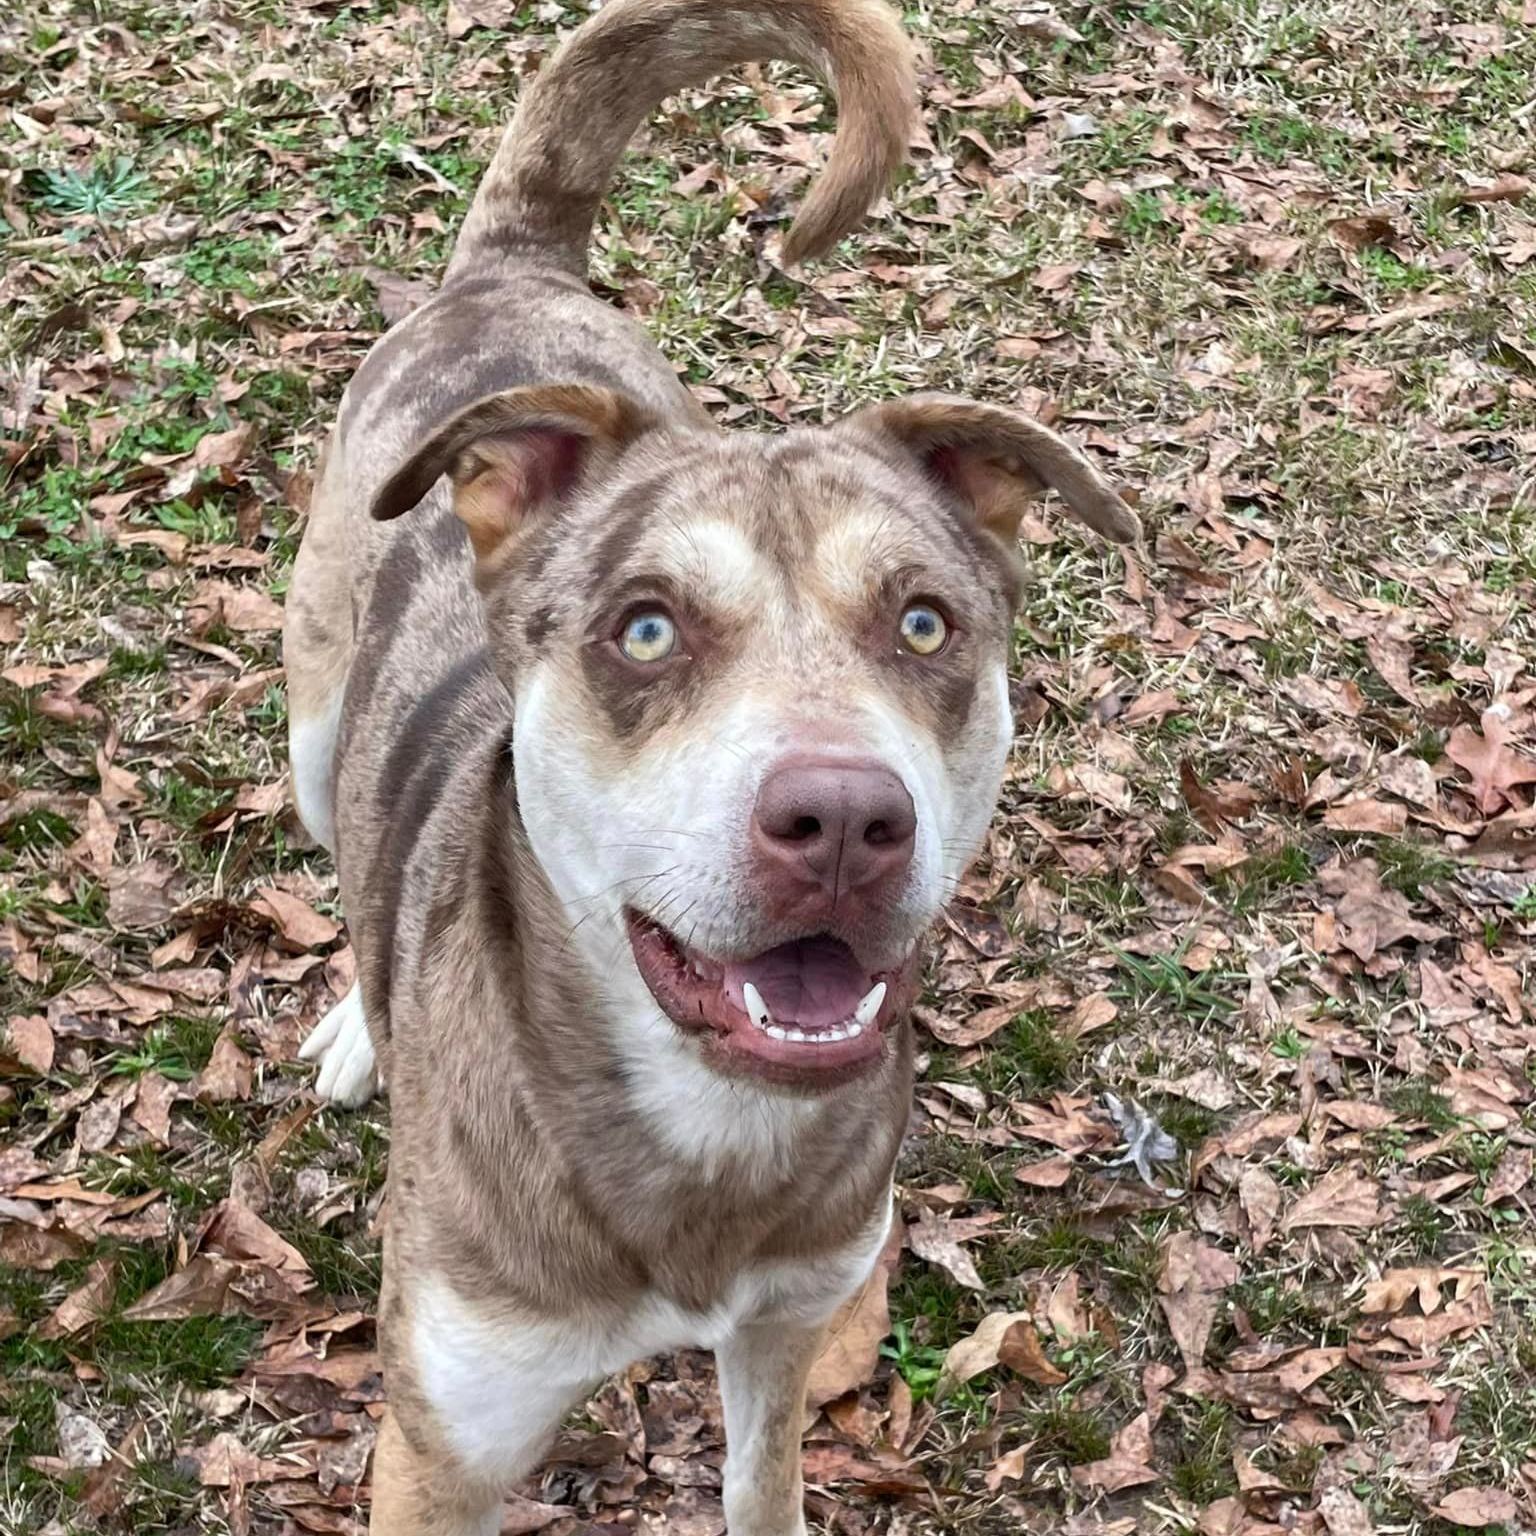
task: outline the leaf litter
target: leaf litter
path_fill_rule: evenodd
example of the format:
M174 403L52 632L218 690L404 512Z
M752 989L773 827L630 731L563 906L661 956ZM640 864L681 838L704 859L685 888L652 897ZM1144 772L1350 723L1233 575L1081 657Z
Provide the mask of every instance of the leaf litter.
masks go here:
M915 20L926 101L913 167L878 224L815 270L780 273L774 242L831 122L793 71L752 69L659 115L601 221L593 275L662 334L722 422L771 427L907 388L947 388L1012 402L1052 419L1133 489L1151 536L1124 557L1097 551L1047 507L1032 514L1013 694L1019 730L998 819L941 932L917 1031L923 1065L891 1248L818 1362L806 1450L812 1527L835 1531L1307 1532L1520 1528L1536 1521L1532 1297L1532 938L1536 931L1536 523L1526 471L1536 439L1530 333L1536 252L1525 127L1536 15L1529 5L1361 16L1331 3L1276 16L1226 4L1120 12L965 1ZM32 19L8 96L0 236L7 242L0 587L0 1335L6 1517L39 1532L88 1517L130 1529L362 1532L381 1383L373 1336L387 1108L315 1112L296 1045L354 978L330 870L286 805L277 626L325 419L371 340L430 293L515 84L581 10L461 0L441 10L283 4L257 30L149 3L109 23L59 2ZM684 1352L609 1382L505 1513L504 1531L719 1530L722 1425L708 1357Z

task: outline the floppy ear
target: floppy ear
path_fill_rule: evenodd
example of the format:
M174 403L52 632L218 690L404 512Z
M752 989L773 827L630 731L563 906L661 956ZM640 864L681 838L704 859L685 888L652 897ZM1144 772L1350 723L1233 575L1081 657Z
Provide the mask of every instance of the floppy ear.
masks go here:
M374 519L390 520L416 507L444 472L452 478L454 511L467 528L476 559L482 567L500 553L541 507L568 494L587 473L614 457L639 436L659 424L659 419L617 391L584 385L526 386L489 396L462 410L389 476L374 496L370 513Z
M1021 520L1030 503L1048 489L1056 490L1076 517L1100 535L1117 543L1132 542L1140 533L1139 519L1097 467L1067 440L1026 415L1009 409L937 393L921 394L861 409L848 418L848 424L901 441L919 460L928 472L973 509L977 524L1012 552Z

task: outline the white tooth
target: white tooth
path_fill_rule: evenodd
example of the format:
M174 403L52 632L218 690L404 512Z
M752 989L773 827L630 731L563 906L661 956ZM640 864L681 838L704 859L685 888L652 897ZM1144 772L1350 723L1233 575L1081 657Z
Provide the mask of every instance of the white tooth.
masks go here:
M887 984L882 981L875 984L860 1002L854 1013L854 1020L862 1027L873 1022L887 994Z
M764 1026L765 1032L775 1039L784 1040L789 1040L789 1032L782 1027L769 1023Z
M849 1031L847 1027L839 1026L827 1032L824 1038L829 1041L841 1041L849 1038Z
M856 1021L852 1021L846 1026L847 1038L856 1038L862 1034L864 1028L863 1024Z
M804 1032L797 1029L791 1028L786 1030L785 1035L788 1040L796 1042L804 1042L808 1040L809 1036Z
M771 1016L759 991L751 982L743 984L743 1001L748 1015L759 1028L767 1028L771 1021Z

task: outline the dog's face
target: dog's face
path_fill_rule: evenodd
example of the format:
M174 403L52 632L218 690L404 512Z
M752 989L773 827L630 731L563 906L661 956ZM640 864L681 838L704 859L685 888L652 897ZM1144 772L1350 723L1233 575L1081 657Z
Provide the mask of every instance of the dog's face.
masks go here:
M1012 535L1027 498L1052 482L1113 536L1130 536L1135 520L1086 462L1043 429L1004 412L935 398L870 409L837 426L769 438L662 427L605 391L520 391L474 408L483 418L440 435L380 493L379 515L405 510L446 467L476 551L493 646L517 699L514 747L518 803L530 843L564 909L574 944L620 992L638 977L659 1009L715 1069L805 1088L842 1082L877 1062L919 986L923 938L985 834L1012 735L1005 671L1019 577Z

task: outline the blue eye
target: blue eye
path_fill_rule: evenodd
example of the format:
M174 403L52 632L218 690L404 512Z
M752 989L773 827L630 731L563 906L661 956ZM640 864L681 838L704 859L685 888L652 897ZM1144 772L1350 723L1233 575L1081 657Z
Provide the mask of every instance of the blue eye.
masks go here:
M634 615L625 626L620 642L624 654L632 660L643 663L653 663L666 659L676 647L677 633L675 625L669 616L659 611L646 611Z
M948 626L942 615L930 605L918 603L907 607L902 614L899 629L901 643L908 651L921 656L932 656L942 649L948 638Z

